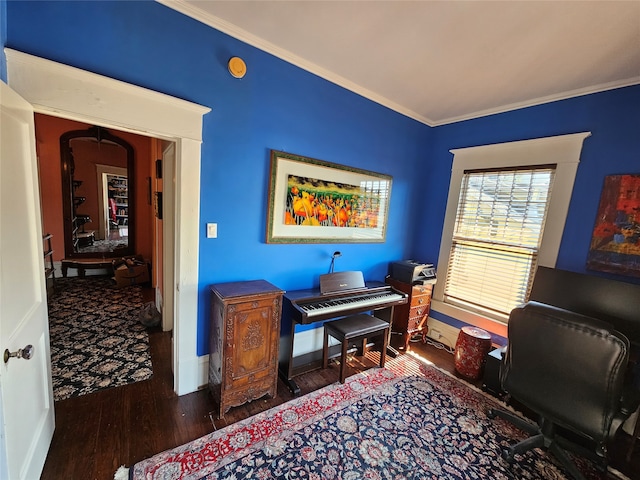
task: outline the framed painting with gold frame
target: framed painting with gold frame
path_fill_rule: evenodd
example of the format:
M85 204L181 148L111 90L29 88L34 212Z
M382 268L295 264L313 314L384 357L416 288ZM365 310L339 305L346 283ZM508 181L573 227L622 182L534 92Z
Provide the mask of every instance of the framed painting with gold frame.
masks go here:
M279 151L272 150L268 202L267 231L267 243L372 243L385 241L392 180L391 176Z

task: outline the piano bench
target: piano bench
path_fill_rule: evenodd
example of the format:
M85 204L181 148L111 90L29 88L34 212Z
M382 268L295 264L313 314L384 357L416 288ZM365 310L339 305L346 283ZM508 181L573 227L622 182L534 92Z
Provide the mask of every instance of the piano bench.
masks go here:
M383 335L383 342L380 357L380 368L384 367L389 337L390 324L387 322L367 314L359 314L324 323L323 359L323 368L327 368L328 364L328 337L332 336L341 342L340 373L340 382L344 383L346 376L346 366L347 352L350 344L357 340L363 340L363 356L365 352L366 339L378 335Z

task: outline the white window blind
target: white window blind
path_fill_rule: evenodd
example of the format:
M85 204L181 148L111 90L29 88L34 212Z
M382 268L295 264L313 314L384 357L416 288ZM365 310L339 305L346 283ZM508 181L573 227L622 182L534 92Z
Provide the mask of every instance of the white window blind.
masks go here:
M463 176L444 291L445 302L485 314L505 321L510 311L527 298L537 262L555 171L555 165L536 166L538 167L465 171Z

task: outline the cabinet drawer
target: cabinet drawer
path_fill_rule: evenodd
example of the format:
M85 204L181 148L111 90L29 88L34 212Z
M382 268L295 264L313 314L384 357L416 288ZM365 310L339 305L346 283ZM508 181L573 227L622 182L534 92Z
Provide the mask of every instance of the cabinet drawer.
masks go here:
M426 306L427 308L430 304L431 298L431 294L426 294L428 295L421 295L417 296L413 295L411 298L411 304L410 304L412 308L422 306Z
M242 366L238 366L230 373L229 377L225 383L225 389L227 390L244 389L253 386L259 389L261 389L257 386L261 384L272 385L274 376L273 372L278 368L274 361L260 368L254 368L249 372L245 370Z
M407 331L410 333L417 330L420 330L426 327L428 316L428 310L427 313L419 316L411 317L408 322Z
M426 304L428 305L413 307L411 308L409 316L411 318L417 317L421 317L429 314L429 304Z
M433 286L432 284L428 284L426 285L415 285L412 287L412 291L411 293L412 297L418 296L421 295L431 295Z
M412 333L418 331L420 331L427 328L427 317L411 319L410 318L409 323L407 330L407 333L411 334Z
M425 326L427 321L430 308L430 303L428 300L424 305L420 305L415 307L412 307L410 311L409 318L407 326L407 331L409 332L421 329ZM423 296L422 298L430 299L430 296Z
M243 405L244 404L260 398L266 395L273 397L276 395L277 376L274 376L266 378L260 379L248 384L241 386L237 386L233 389L226 390L223 394L224 400L224 404L228 407Z

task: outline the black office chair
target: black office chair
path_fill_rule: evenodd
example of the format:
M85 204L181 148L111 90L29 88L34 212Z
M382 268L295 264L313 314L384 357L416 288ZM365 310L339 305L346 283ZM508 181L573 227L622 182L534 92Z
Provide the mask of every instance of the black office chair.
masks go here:
M530 302L511 311L508 328L508 347L501 366L500 376L503 388L512 398L539 416L538 426L533 426L508 411L489 410L489 417L501 416L522 429L535 435L503 451L503 458L510 462L515 461L515 456L534 448L545 448L555 456L575 479L584 480L583 476L564 450L570 450L595 461L601 470L607 470L607 445L623 422L637 407L638 397L624 385L629 355L629 340L607 323L544 304Z

